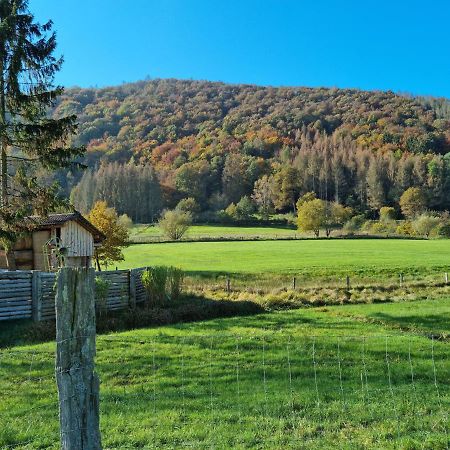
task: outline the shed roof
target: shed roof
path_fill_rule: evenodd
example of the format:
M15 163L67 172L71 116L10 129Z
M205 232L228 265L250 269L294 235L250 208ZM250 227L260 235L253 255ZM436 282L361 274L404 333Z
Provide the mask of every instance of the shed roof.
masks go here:
M30 216L29 219L34 222L33 229L36 230L41 230L53 227L62 226L66 223L72 221L77 223L84 228L94 236L94 241L99 242L103 241L107 237L99 230L78 211L75 211L71 213L50 214L46 217L38 216Z

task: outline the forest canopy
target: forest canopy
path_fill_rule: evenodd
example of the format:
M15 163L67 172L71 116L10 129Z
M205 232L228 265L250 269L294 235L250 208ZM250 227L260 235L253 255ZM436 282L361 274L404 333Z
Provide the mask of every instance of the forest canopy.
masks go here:
M406 189L419 186L427 193L427 207L441 210L450 209L450 106L446 99L408 97L388 92L330 88L279 88L169 79L146 81L101 89L69 89L53 110L54 117L77 113L80 131L73 144L87 146L86 162L91 169L83 174L71 174L67 190L78 184L72 193L72 200L83 210L88 210L96 200L106 200L121 213L127 213L137 221L155 219L164 208L173 208L183 198L194 198L203 212L221 210L245 197L260 198L262 192L274 194L263 203L265 209L283 212L294 211L297 199L306 192L315 192L318 198L338 202L365 213L376 211L383 206L399 207L399 199ZM121 191L128 186L133 186L129 193ZM140 194L133 205L133 193ZM139 203L145 209L139 212Z

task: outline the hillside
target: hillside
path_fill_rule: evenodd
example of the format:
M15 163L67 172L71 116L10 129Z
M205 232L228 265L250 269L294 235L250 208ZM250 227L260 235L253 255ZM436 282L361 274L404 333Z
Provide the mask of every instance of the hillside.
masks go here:
M450 151L450 127L445 100L410 98L389 92L373 92L332 88L276 88L194 81L168 80L155 80L102 89L71 89L66 92L54 110L56 116L74 113L78 114L80 126L76 143L86 145L88 150L86 161L91 168L103 161L103 173L128 171L121 165L131 161L146 166L147 174L144 178L152 187L157 178L158 198L158 207L173 206L182 197L195 197L202 210L220 209L253 193L255 182L265 176L278 178L278 192L285 191L281 198L273 199L273 207L280 211L292 210L297 196L312 189L321 198L335 199L364 211L377 209L384 204L396 204L401 193L412 184L430 187L430 206L439 209L447 208L446 193L442 192L445 160L442 156ZM111 180L102 180L103 186L98 187L94 179L99 174L95 171L87 173L83 186L73 194L82 210L89 207L93 197L112 197ZM106 198L124 212L130 199ZM291 187L281 186L289 178L295 181ZM116 163L110 167L104 163Z

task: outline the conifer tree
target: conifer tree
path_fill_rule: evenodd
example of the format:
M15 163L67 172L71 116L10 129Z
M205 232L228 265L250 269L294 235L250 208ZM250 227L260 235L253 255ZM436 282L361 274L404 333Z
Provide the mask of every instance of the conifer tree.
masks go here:
M18 238L33 225L25 217L31 214L44 215L62 203L56 185L49 186L38 179L37 172L42 169L50 170L73 165L74 158L83 154L84 148L72 148L68 146L69 139L76 129L76 116L71 116L53 119L48 116L47 111L62 92L62 88L54 85L54 76L61 66L63 60L54 56L56 45L56 36L52 29L52 21L43 24L37 23L29 9L27 0L0 0L0 242L6 251L9 269L15 269L13 246Z

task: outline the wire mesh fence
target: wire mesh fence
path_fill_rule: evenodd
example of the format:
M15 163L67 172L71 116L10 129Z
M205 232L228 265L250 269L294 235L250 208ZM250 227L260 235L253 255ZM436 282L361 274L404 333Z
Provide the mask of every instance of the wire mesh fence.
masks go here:
M253 334L212 333L208 335L131 335L126 338L120 335L100 336L97 345L97 369L101 382L100 396L101 428L105 448L328 448L332 447L379 448L448 448L449 437L450 383L449 343L432 338L370 335L365 336L325 335L312 336L292 335L281 331ZM55 380L54 349L48 345L38 349L0 350L0 449L59 448L58 401Z

